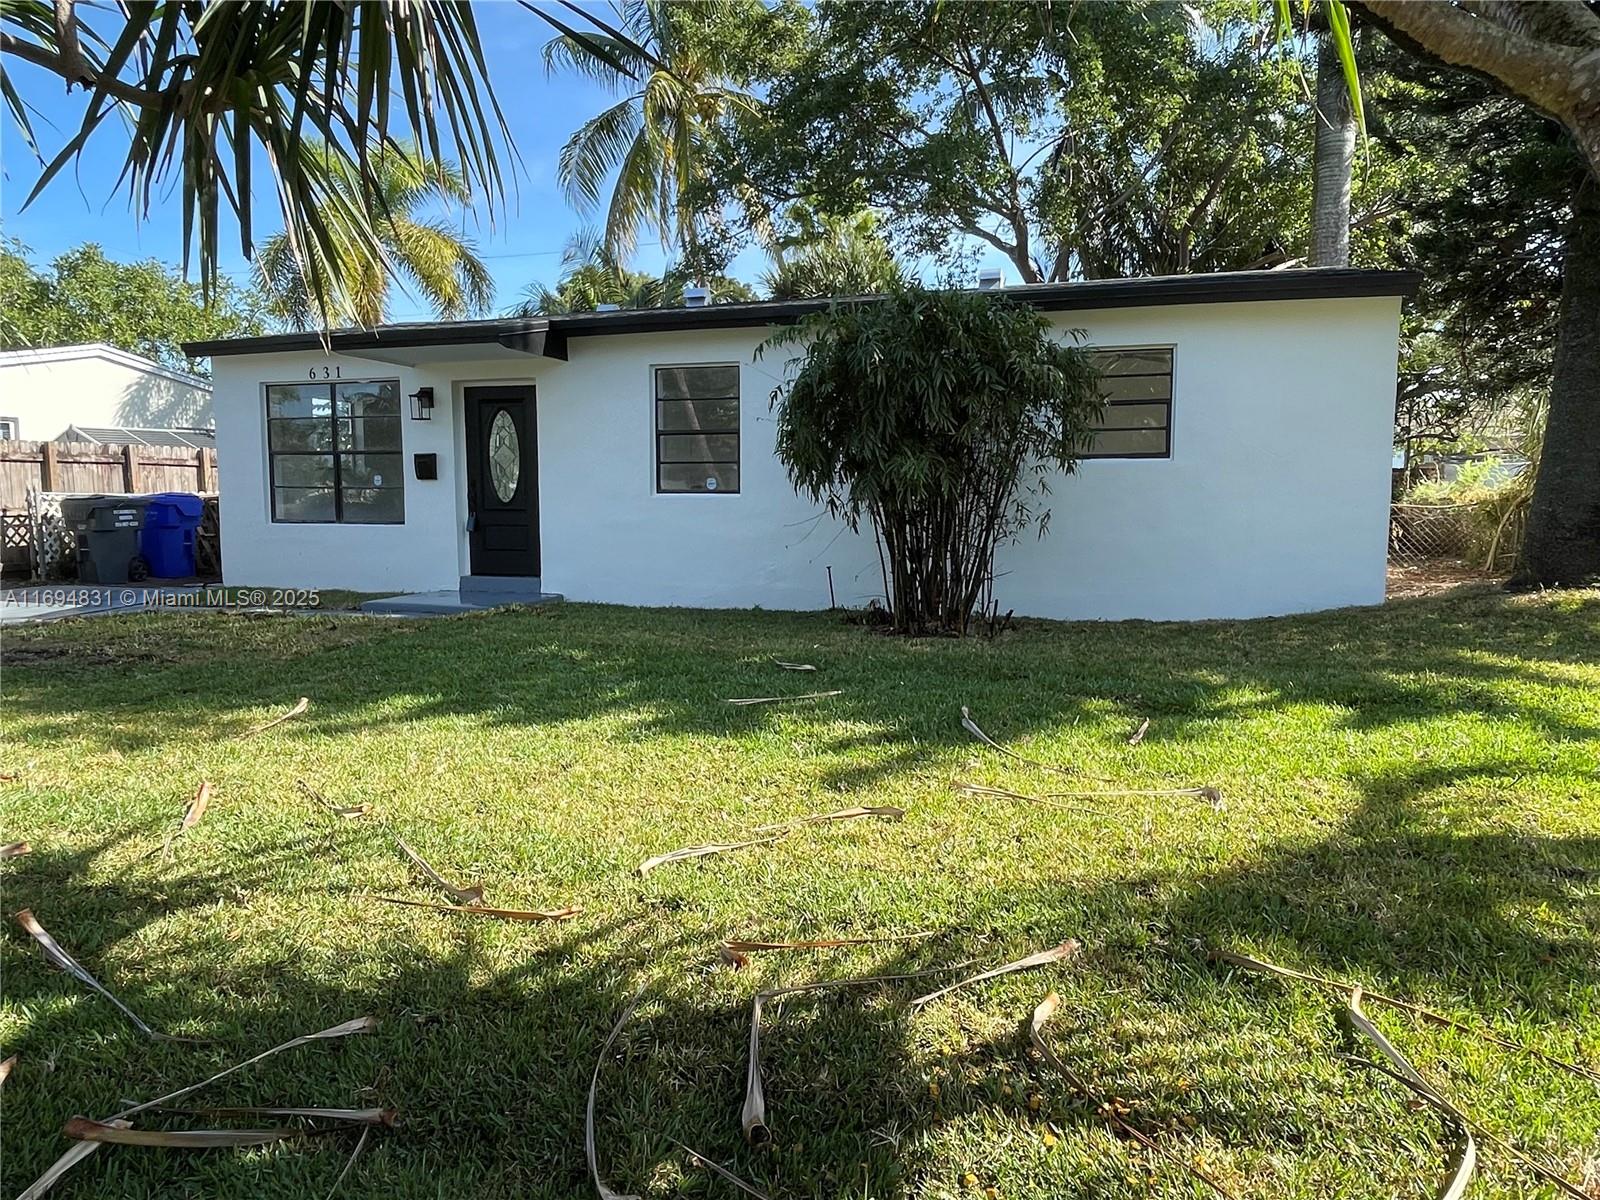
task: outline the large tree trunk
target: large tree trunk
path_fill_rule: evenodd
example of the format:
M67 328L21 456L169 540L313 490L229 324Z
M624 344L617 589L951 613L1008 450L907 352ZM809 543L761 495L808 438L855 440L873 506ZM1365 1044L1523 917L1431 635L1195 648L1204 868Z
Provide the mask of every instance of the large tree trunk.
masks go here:
M1600 17L1582 0L1481 0L1466 7L1441 0L1356 0L1356 5L1400 45L1421 49L1449 64L1483 74L1562 122L1571 132L1596 175L1600 177Z
M1313 266L1349 266L1351 181L1357 130L1351 96L1333 37L1325 32L1319 36L1316 86L1313 196L1309 263Z
M1600 185L1591 174L1579 184L1565 249L1562 296L1547 427L1524 545L1520 582L1552 586L1600 580Z

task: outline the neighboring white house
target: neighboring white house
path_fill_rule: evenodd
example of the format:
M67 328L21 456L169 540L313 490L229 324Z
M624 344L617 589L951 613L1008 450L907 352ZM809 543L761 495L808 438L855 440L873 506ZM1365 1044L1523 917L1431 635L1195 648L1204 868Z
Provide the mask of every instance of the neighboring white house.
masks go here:
M401 326L333 333L328 354L313 333L191 344L188 353L213 356L218 449L229 465L222 482L223 559L228 583L411 592L504 585L620 604L815 609L837 602L859 606L883 591L879 557L869 534L854 535L796 494L777 457L770 397L791 350L757 351L773 330L827 301L757 303ZM1038 617L1179 619L1259 616L1380 602L1384 594L1400 300L1417 286L1414 273L1315 268L1004 288L1102 352L1111 404L1095 452L1072 477L1052 479L1050 530L1001 548L995 590L1001 609Z
M109 435L100 441L124 440L109 436L113 430L206 429L213 423L210 382L109 345L95 344L0 352L0 439L59 441L70 427L93 428Z

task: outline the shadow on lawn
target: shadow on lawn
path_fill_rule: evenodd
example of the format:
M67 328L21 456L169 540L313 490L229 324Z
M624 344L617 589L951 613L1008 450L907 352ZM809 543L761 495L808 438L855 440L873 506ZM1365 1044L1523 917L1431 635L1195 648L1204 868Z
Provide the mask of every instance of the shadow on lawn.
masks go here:
M8 965L6 1002L32 1014L13 1045L23 1065L7 1086L6 1194L16 1191L61 1151L60 1123L80 1111L99 1115L204 1075L279 1041L367 1012L382 1019L375 1035L282 1055L205 1094L202 1103L394 1104L405 1117L344 1184L344 1196L580 1196L590 1191L583 1156L583 1099L601 1042L639 979L654 982L601 1076L599 1147L607 1181L625 1191L711 1197L723 1186L686 1162L678 1141L709 1155L776 1195L911 1196L958 1188L958 1179L928 1178L917 1152L930 1139L975 1123L1011 1129L1010 1141L1042 1147L1047 1121L1084 1154L1066 1174L1040 1176L1046 1194L1081 1198L1145 1194L1126 1184L1127 1157L1110 1151L1101 1120L1029 1053L1019 1025L966 1027L935 1056L902 1003L939 979L818 995L769 1009L762 1043L775 1154L745 1148L738 1133L752 978L710 968L715 944L666 928L644 908L636 917L514 929L408 913L351 932L382 969L364 984L329 987L327 969L294 958L220 965L200 977L170 978L157 965L133 981L101 977L153 1023L222 1039L210 1047L148 1046L103 1003L33 960ZM1324 839L1200 878L1121 878L1088 890L1062 885L1021 923L1009 918L1003 889L975 897L968 927L925 943L883 948L849 972L897 974L996 952L977 931L1002 928L1033 946L1072 931L1089 943L1082 964L1026 979L1019 990L1036 999L1054 981L1069 1001L1050 1037L1142 1126L1180 1147L1232 1146L1262 1191L1301 1149L1329 1155L1353 1137L1386 1147L1404 1128L1426 1148L1437 1135L1428 1117L1375 1089L1341 1128L1293 1097L1316 1087L1298 1055L1334 1053L1272 1026L1277 981L1228 976L1203 964L1200 943L1292 941L1310 967L1374 976L1427 999L1459 989L1482 1011L1518 1010L1545 1023L1582 1018L1563 1005L1595 964L1581 939L1530 938L1512 914L1525 903L1584 904L1592 928L1596 890L1570 878L1573 868L1600 869L1600 840L1430 833L1412 828L1408 797L1422 779L1375 780L1358 814ZM53 930L93 971L103 953L173 911L212 904L268 866L251 863L232 875L180 873L165 886L82 883L88 853L43 857L7 880L6 903L75 915ZM270 1153L166 1154L157 1176L175 1190L282 1197L323 1195L343 1165L351 1140L338 1137ZM117 1150L77 1169L82 1195L129 1189L150 1167ZM1243 1051L1216 1026L1215 1002L1229 993L1260 1010L1266 1038ZM829 974L827 960L761 959L762 984ZM216 1028L217 988L248 999L249 1023ZM1353 1185L1394 1186L1353 1162ZM417 931L451 921L446 949ZM1175 1169L1153 1161L1149 1169L1179 1185ZM1197 1064L1217 1068L1190 1091Z
M783 719L817 727L831 756L879 743L894 750L877 761L825 767L824 785L847 788L927 765L968 742L954 715L964 702L1004 741L1045 734L1120 708L1129 722L1155 717L1147 744L1187 742L1209 723L1269 712L1287 703L1337 706L1342 727L1358 730L1463 713L1519 717L1554 739L1600 740L1600 723L1577 724L1535 695L1509 701L1495 690L1509 682L1533 688L1570 685L1559 666L1600 658L1600 596L1574 596L1577 615L1533 607L1497 624L1495 644L1485 647L1478 617L1496 613L1507 601L1494 595L1451 601L1417 599L1385 607L1242 622L1032 624L1000 640L902 642L841 624L828 615L611 609L595 606L503 611L421 623L389 621L352 633L347 622L321 625L285 617L287 652L228 659L229 617L153 619L218 622L194 641L213 668L198 672L191 663L122 662L94 672L30 669L13 704L40 737L79 737L124 754L157 747L204 727L226 737L260 719L246 710L287 708L299 694L312 696L314 711L275 736L306 740L466 715L491 725L546 726L609 716L628 716L631 736L740 736ZM826 688L844 692L815 707L728 707L730 697L789 694ZM785 655L823 664L817 674L788 674L771 665ZM43 627L22 650L48 664L51 628ZM97 684L109 693L95 723L80 719Z
M769 1092L785 1149L803 1139L821 1153L793 1160L745 1149L737 1127L750 1009L745 977L711 969L715 945L653 926L648 917L519 928L409 912L352 932L386 969L364 986L330 987L327 969L293 958L214 965L198 974L173 975L158 963L118 975L101 961L165 915L216 903L268 864L225 875L179 873L163 887L84 882L84 868L107 844L72 855L44 853L5 881L7 908L33 904L67 948L154 1026L217 1040L194 1046L146 1042L105 1002L46 966L14 929L6 940L6 1004L29 1015L5 1050L20 1057L6 1090L6 1153L0 1165L0 1191L17 1193L69 1145L58 1130L73 1115L101 1116L221 1069L272 1045L366 1013L381 1020L374 1034L292 1051L263 1062L183 1103L396 1106L403 1114L398 1130L383 1135L341 1190L342 1196L576 1197L591 1192L584 1157L584 1094L602 1042L639 980L652 980L646 999L603 1069L598 1145L606 1177L632 1191L680 1170L685 1178L672 1194L720 1196L723 1187L675 1148L680 1140L772 1186L834 1194L858 1181L867 1158L875 1194L898 1192L901 1167L876 1136L899 1118L907 1035L899 1009L865 1003L860 994L803 1001L797 1007L821 1021L813 1039L797 1037L798 1018L768 1017ZM323 1196L341 1170L355 1139L341 1134L259 1153L110 1150L75 1169L76 1194L225 1194L271 1197ZM924 946L878 960L884 974L915 970L939 952ZM419 949L418 929L448 924L448 949ZM846 1028L851 1058L844 1064L828 1049L828 1029ZM219 946L184 945L185 958L215 963ZM211 1118L144 1118L150 1124L207 1125ZM901 1000L916 993L907 983L892 990ZM218 1027L219 1010L236 1022Z
M7 941L6 1003L30 1015L15 1044L24 1064L8 1084L4 1188L14 1192L60 1152L59 1124L77 1111L99 1116L289 1038L370 1011L384 1022L374 1036L275 1058L216 1094L214 1102L395 1103L407 1116L345 1183L345 1196L467 1195L584 1195L583 1098L599 1047L637 978L656 982L602 1077L600 1155L610 1184L628 1191L723 1195L672 1146L682 1140L780 1195L904 1196L957 1187L922 1175L914 1149L964 1124L1002 1123L1032 1137L1046 1117L1073 1138L1105 1127L1027 1054L1021 1033L977 1029L944 1046L941 1096L929 1092L930 1051L899 1005L917 985L800 1000L768 1021L764 1044L776 1155L745 1149L738 1135L752 980L707 969L715 948L642 906L635 917L535 928L451 927L443 950L413 935L450 918L398 913L349 933L374 969L337 987L325 963L256 958L223 942L194 948L214 968L202 977L172 977L156 966L133 979L101 978L154 1025L227 1039L219 1047L145 1047L109 1008ZM68 680L30 670L12 703L36 736L73 736L126 752L163 745L184 721L225 732L251 723L239 710L314 697L314 712L275 734L312 753L318 738L374 729L373 705L402 697L408 722L465 714L495 725L543 726L613 714L633 716L633 735L735 736L779 718L720 705L727 696L845 687L836 705L783 718L812 726L833 755L884 748L872 762L824 762L824 784L854 786L938 764L970 747L953 714L964 700L1006 741L1116 711L1157 718L1148 739L1182 745L1211 724L1295 702L1336 706L1352 730L1470 712L1501 715L1500 682L1542 686L1600 645L1600 631L1577 646L1539 609L1484 646L1468 607L1419 601L1387 612L1183 628L1133 625L1036 630L997 645L904 646L797 617L513 613L437 623L199 677L183 665L139 665L139 698L116 701L112 666ZM1585 1019L1581 989L1600 975L1591 934L1600 922L1600 839L1452 828L1423 798L1455 783L1515 778L1521 763L1486 761L1347 772L1361 800L1340 822L1219 867L1055 883L1022 898L1002 881L972 897L962 931L875 955L868 971L894 974L993 951L982 931L1003 930L1016 950L1077 933L1090 949L1062 985L1078 1007L1059 1030L1064 1054L1099 1067L1104 1089L1129 1101L1141 1123L1182 1138L1190 1127L1265 1156L1315 1145L1332 1156L1357 1132L1379 1144L1401 1125L1432 1132L1428 1119L1377 1095L1342 1128L1292 1101L1308 1048L1287 1031L1262 1035L1282 1054L1245 1061L1215 1026L1217 1004L1271 998L1283 985L1205 967L1205 947L1284 944L1309 969L1374 979L1435 1006L1458 994L1483 1013L1514 1012L1548 1026ZM5 875L6 911L29 904L87 967L168 914L218 903L288 871L314 876L306 841L290 838L224 872L88 883L87 864L111 845L19 859ZM211 1193L319 1196L341 1169L348 1143L312 1144L279 1153L170 1156L162 1176ZM1125 1162L1102 1151L1049 1186L1060 1197L1117 1195ZM1594 740L1598 730L1533 697L1515 711L1548 739ZM79 1168L84 1193L142 1178L123 1154ZM826 676L778 677L764 662L772 653L827 661ZM218 991L249 998L250 1026L213 1028ZM100 1060L106 1038L134 1043L136 1070L110 1075ZM82 723L86 687L113 695L105 729ZM1208 1055L1227 1060L1198 1091L1185 1090L1183 1076ZM1109 1044L1105 1030L1128 1011L1147 1019L1121 1043ZM1076 817L1067 835L1093 836L1094 820ZM1563 924L1532 922L1537 909L1561 911ZM1378 1195L1392 1178L1353 1179ZM54 1075L31 1069L59 1057Z

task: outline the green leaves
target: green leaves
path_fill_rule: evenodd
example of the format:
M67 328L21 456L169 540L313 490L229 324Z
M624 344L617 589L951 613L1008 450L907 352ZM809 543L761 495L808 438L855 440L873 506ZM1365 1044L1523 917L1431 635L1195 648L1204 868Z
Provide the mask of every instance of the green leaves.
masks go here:
M703 0L695 4L670 4L662 0L632 0L607 20L592 9L562 3L583 24L575 25L545 9L527 5L559 33L543 51L547 69L571 71L602 82L626 95L615 105L581 125L561 150L557 175L573 203L588 214L598 211L608 182L612 193L606 208L604 245L618 255L633 249L642 230L653 230L692 259L698 258L699 225L705 215L698 203L712 169L708 149L723 125L755 109L755 99L732 85L742 65L716 31L729 21L759 21L766 13L759 0Z
M508 130L489 83L471 5L464 0L367 0L312 4L275 0L123 5L121 27L108 46L66 5L66 39L57 35L55 6L40 0L7 0L5 50L90 91L79 130L45 166L26 202L31 203L113 115L126 120L128 148L121 176L138 211L147 216L153 196L175 184L183 215L186 256L196 250L202 284L208 293L216 286L220 213L224 204L236 214L243 252L252 253L251 157L259 153L269 165L286 229L286 252L300 270L322 320L331 318L330 297L363 290L374 263L383 270L378 203L367 189L343 187L343 180L368 174L369 148L395 145L390 119L400 117L435 164L450 146L460 160L460 191L487 198L491 213L505 191L500 156L509 146ZM31 141L25 109L7 76L3 97ZM316 153L304 148L320 138Z
M592 311L604 303L630 309L681 306L685 287L693 280L681 265L660 275L630 269L624 258L610 249L593 233L580 233L570 241L563 256L563 275L554 289L538 282L526 289L523 300L508 310L507 316L523 316ZM755 300L755 294L739 280L719 275L701 279L709 291L712 304Z
M313 270L306 269L288 232L271 237L256 257L256 283L269 298L276 316L291 327L305 329L319 324L374 326L386 319L389 288L394 275L409 283L442 320L458 319L487 311L494 298L493 278L472 243L445 220L416 221L411 214L433 199L467 203L471 195L463 170L454 162L429 160L416 140L406 140L378 147L363 166L329 158L328 181L339 210L374 211L375 254L365 231L340 228L333 235L332 260L321 246L306 247ZM327 155L327 148L313 139L305 144L304 153L316 159ZM320 308L314 284L317 276L327 281Z
M156 260L123 264L108 259L97 245L89 244L61 254L45 267L31 265L20 242L0 247L0 349L104 342L181 370L196 371L200 365L189 360L179 345L184 341L241 336L263 332L265 315L261 297L222 278L207 302L199 289Z
M778 427L777 451L798 491L856 527L866 515L883 544L892 575L884 582L901 631L964 631L990 576L995 547L1043 518L1026 493L1043 494L1050 471L1071 471L1100 409L1096 374L1085 352L1059 343L1048 320L1029 306L996 295L904 288L880 300L837 303L774 335L766 345L802 347L789 379L772 392Z

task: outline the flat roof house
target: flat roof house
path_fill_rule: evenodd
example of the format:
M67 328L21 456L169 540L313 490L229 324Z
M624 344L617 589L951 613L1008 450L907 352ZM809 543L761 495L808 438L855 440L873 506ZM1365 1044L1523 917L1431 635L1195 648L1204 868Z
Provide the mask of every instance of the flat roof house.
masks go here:
M121 444L173 444L142 436L145 430L202 430L211 424L211 389L208 381L103 343L94 343L0 352L0 439L43 441L79 440L72 436L92 428L106 435L91 440ZM137 431L137 436L114 437L116 431Z
M857 606L883 593L879 559L869 533L854 535L796 494L776 456L770 395L793 351L756 352L774 328L830 302L798 301L602 312L538 318L396 325L330 334L287 334L188 345L189 354L212 356L217 440L229 468L221 480L223 556L228 583L404 592L464 589L642 605L816 609L837 602ZM1101 353L1109 404L1103 430L1075 476L1052 481L1050 534L1001 548L995 590L1002 612L1066 619L1253 617L1380 602L1384 596L1399 314L1415 274L1350 269L1304 269L1006 287Z

